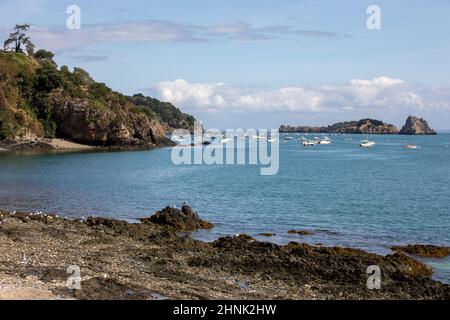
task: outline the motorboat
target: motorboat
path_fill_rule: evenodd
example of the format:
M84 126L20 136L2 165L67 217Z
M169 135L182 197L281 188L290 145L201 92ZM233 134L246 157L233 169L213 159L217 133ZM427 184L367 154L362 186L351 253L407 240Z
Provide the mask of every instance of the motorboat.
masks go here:
M231 138L223 138L225 139L222 139L221 138L220 143L225 143L235 140Z
M319 140L319 144L322 145L326 145L331 144L331 140L330 138L325 136L324 138L323 136L323 138Z
M402 148L405 149L417 149L417 146L416 145L406 144L407 145L403 145Z
M363 140L360 145L360 147L369 148L373 147L375 146L375 142L370 140Z
M313 146L317 144L310 140L303 140L301 144L302 146L307 147Z

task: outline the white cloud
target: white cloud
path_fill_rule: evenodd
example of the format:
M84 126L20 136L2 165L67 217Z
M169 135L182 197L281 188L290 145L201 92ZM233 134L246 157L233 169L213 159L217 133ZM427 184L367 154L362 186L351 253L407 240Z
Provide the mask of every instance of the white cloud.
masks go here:
M405 82L404 81L400 79L395 79L387 77L381 76L383 77L378 77L372 80L358 79L351 80L350 83L355 86L389 86L397 84L401 84Z
M154 89L159 98L173 103L187 110L198 110L212 112L223 110L244 112L249 111L274 112L333 113L351 112L356 111L362 113L379 113L380 115L401 110L450 110L450 88L429 88L407 83L400 79L385 77L379 77L371 80L363 79L355 79L346 84L336 85L311 85L282 87L270 89L232 86L221 82L215 83L190 83L182 79L158 83Z

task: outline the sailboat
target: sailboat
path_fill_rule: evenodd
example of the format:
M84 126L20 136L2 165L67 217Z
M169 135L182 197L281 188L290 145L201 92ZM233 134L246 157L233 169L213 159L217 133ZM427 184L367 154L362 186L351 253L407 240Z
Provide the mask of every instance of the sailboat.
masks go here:
M367 138L365 140L361 141L360 146L360 147L369 148L373 147L375 146L375 142L371 140L369 134L367 134Z

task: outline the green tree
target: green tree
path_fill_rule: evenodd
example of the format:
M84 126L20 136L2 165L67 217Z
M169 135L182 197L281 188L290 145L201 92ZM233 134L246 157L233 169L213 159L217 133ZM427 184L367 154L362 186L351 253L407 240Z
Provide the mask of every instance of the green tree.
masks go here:
M26 36L26 31L28 31L30 27L31 26L27 24L23 24L21 25L17 24L14 29L15 31L11 33L10 32L9 38L5 40L4 45L4 49L6 50L10 49L12 44L12 49L16 52L23 52L21 46L24 45L27 49L28 52L30 48L34 48L34 46L31 41L30 37Z
M39 49L34 55L34 56L37 60L50 61L52 62L55 55L50 51L45 50L43 49Z

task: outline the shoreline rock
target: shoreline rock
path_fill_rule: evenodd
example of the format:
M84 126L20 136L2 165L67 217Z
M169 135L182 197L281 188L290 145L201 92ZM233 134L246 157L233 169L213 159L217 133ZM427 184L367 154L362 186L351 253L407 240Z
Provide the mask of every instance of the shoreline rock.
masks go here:
M0 249L2 253L0 264L0 287L7 278L10 287L26 287L47 290L60 299L151 299L161 296L173 299L402 299L450 299L450 286L430 278L432 271L430 267L405 254L399 253L383 256L356 249L336 247L321 247L293 242L285 245L257 241L248 236L222 237L211 243L196 240L172 227L151 222L133 223L107 218L68 219L43 213L0 212ZM382 290L367 290L367 267L371 265L378 265L382 271ZM81 291L69 290L65 285L68 275L66 271L68 265L78 265L81 271ZM7 298L8 292L1 292ZM245 282L245 287L238 285Z
M157 224L167 225L179 230L209 229L213 228L213 224L203 220L200 218L197 212L193 211L191 207L185 204L183 205L181 210L173 207L167 207L157 212L149 218L143 218L139 220L143 223L147 223L149 222Z
M290 230L286 233L291 234L296 234L305 236L309 236L314 234L315 233L305 230Z
M423 257L444 258L442 257L450 256L450 247L442 246L431 245L417 244L412 245L400 246L394 246L391 248L393 251L400 252L416 256Z

